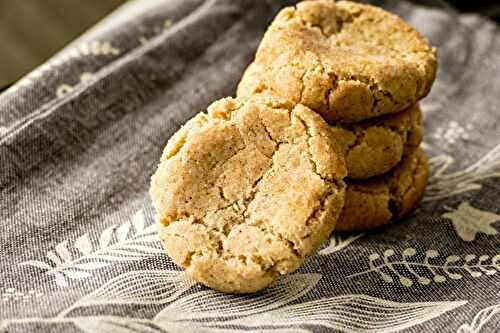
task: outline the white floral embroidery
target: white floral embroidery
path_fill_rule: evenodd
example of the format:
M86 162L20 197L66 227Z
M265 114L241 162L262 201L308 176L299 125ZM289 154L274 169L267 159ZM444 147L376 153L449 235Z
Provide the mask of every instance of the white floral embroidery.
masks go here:
M78 306L93 304L161 304L169 302L175 299L181 294L192 287L196 283L188 277L184 272L177 271L161 270L156 271L150 270L134 271L126 273L112 279L90 294L80 299Z
M59 98L74 90L75 86L72 86L64 83L64 84L59 85L57 89L56 90L56 94ZM85 72L80 75L80 83L82 83L86 82L90 79L91 79L93 75L92 73Z
M298 327L302 325L327 327L346 332L393 332L420 324L465 304L465 301L409 303L399 303L365 295L346 295L293 303L306 295L315 288L321 276L317 274L297 274L285 276L265 291L254 295L229 295L210 290L202 290L185 295L193 283L183 277L184 273L175 271L157 271L152 270L125 273L109 281L94 292L82 298L53 318L13 318L4 320L1 327L31 323L41 323L52 324L71 323L84 332L112 332L125 333L140 332L157 333L165 331L174 332L211 332L215 333L246 332L268 332L280 333L309 331ZM124 317L112 315L77 317L68 316L72 311L80 307L97 305L102 306L116 303L121 304L157 304L170 303L152 318ZM138 283L140 278L152 283Z
M461 125L457 122L453 120L449 122L447 127L438 127L432 136L436 140L441 143L445 143L448 145L454 145L457 141L461 140L465 141L470 138L467 132L473 130L472 124L467 124L464 129Z
M94 55L92 56L105 55L120 55L120 50L112 45L109 41L92 41L88 43L83 43L68 51L66 57L64 54L61 56L62 62L82 57L83 56Z
M158 239L156 223L146 226L143 211L139 210L134 216L131 221L127 221L120 225L113 225L105 229L94 243L86 232L74 241L73 245L80 255L74 256L68 247L68 239L55 246L54 251L47 252L46 257L49 261L31 260L23 262L19 265L27 265L45 270L46 274L55 276L55 281L58 286L64 287L68 286L68 279L80 279L92 276L92 271L111 265L116 262L143 260L150 257L164 254Z
M153 27L153 29L152 30L155 35L158 35L163 32L167 30L173 25L173 21L170 19L166 19L161 27L157 26ZM139 39L140 44L143 45L147 44L153 37L139 36L138 41Z
M73 310L77 308L86 307L94 305L125 304L161 304L169 302L175 299L193 286L195 282L187 277L185 272L164 270L145 270L143 271L134 271L126 273L112 279L93 292L83 297L71 306L60 313L58 317L64 317Z
M494 235L498 234L497 230L490 226L494 223L500 221L500 216L491 212L485 211L473 207L466 201L460 204L457 209L441 215L443 217L451 220L456 232L461 239L469 242L475 240L476 234L481 232L490 235Z
M465 169L453 172L447 172L448 168L454 163L454 159L448 155L439 155L434 157L429 160L430 173L429 182L426 190L425 201L431 201L445 198L466 192L481 189L482 187L479 181L490 178L500 177L500 143L482 158Z
M17 301L24 301L28 302L32 301L33 298L38 298L43 296L44 294L35 290L31 289L27 291L20 291L15 288L4 288L2 289L4 290L0 289L0 301L6 303L4 302Z
M115 56L121 53L120 49L114 46L111 41L102 41L96 40L94 41L84 42L69 49L65 50L51 58L50 60L41 65L21 79L6 91L9 92L13 92L22 87L29 86L38 79L42 78L48 72L56 71L58 67L70 61L88 56Z
M461 325L457 331L457 333L480 333L484 325L488 323L495 315L500 314L500 303L485 308L477 313L474 317L472 322L469 324L465 323Z
M446 256L444 263L436 263L430 262L430 259L435 259L439 257L439 252L435 250L426 250L423 261L416 260L414 261L408 260L417 254L416 250L412 248L407 248L402 253L401 257L394 259L395 251L391 249L385 250L382 256L377 253L373 253L368 257L369 261L369 269L349 276L351 278L371 273L378 273L384 282L390 283L394 283L394 276L403 286L410 287L417 281L420 285L429 285L431 282L442 283L450 279L455 280L463 278L465 272L472 277L479 277L483 275L492 275L500 271L500 253L492 257L485 255L477 256L473 254L468 254L462 257L455 255Z
M321 299L297 304L252 316L239 320L234 320L228 323L248 327L269 326L288 327L292 325L301 325L320 326L351 333L370 332L386 333L399 331L420 324L467 303L466 301L448 302L399 303L365 295L347 295Z
M343 249L353 242L365 235L365 233L361 233L353 235L344 236L337 233L333 233L330 238L329 244L322 249L317 253L320 255L328 255Z
M161 312L156 315L155 321L164 323L189 320L210 319L215 319L220 320L224 318L237 316L241 317L268 311L281 307L303 296L311 291L317 284L321 278L321 274L294 274L285 276L276 283L270 287L264 292L253 297L249 297L245 295L231 295L213 291L214 290L203 290L183 297L165 307Z

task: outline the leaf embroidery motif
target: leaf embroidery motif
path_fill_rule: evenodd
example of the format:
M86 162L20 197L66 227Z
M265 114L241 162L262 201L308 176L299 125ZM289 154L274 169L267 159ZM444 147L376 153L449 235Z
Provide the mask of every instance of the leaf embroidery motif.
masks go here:
M67 241L64 241L55 246L55 250L59 257L63 259L64 262L68 262L72 260L72 257L70 252L68 251L67 246Z
M490 235L496 235L498 232L490 225L496 222L500 221L500 215L474 208L467 201L461 203L456 210L441 215L443 218L450 219L458 236L465 241L469 242L474 240L477 233L481 232Z
M350 235L346 237L339 234L333 233L330 239L330 241L328 245L319 251L318 252L319 255L328 255L341 250L346 247L353 242L362 237L366 234L362 233L354 235Z
M0 287L0 300L4 303L12 301L17 302L22 300L25 301L33 301L37 298L44 296L44 293L37 291L33 289L27 290L19 290L15 288L4 288Z
M80 279L92 276L91 271L99 269L111 265L115 262L120 262L140 260L157 255L164 255L164 251L161 248L157 235L157 227L155 223L145 226L145 219L143 211L139 210L132 219L132 223L127 221L118 226L113 225L105 229L101 234L95 245L92 245L92 241L87 233L83 234L75 240L74 247L83 255L74 257L68 248L68 243L67 239L55 246L55 251L48 251L46 256L50 263L38 260L29 260L21 263L20 265L26 265L46 270L46 274L55 275L55 281L58 286L64 287L68 287L68 279ZM135 231L131 229L133 224Z
M449 167L454 163L454 159L448 155L439 155L434 157L429 160L430 175L424 201L431 201L445 198L469 191L478 190L483 187L478 181L490 178L500 177L500 143L477 162L462 170L446 173Z
M430 250L426 251L422 262L409 259L417 254L416 250L412 248L407 248L402 252L401 259L394 259L395 252L391 249L385 250L382 256L377 253L373 253L368 257L369 261L369 269L349 276L347 277L352 278L371 273L377 273L385 283L394 283L396 278L402 286L410 287L416 282L422 285L428 285L432 282L439 283L443 283L449 279L456 280L463 278L465 273L475 278L485 275L492 275L500 271L500 253L491 258L487 255L478 256L471 254L466 255L462 258L456 255L447 256L444 263L436 263L430 262L430 259L434 259L439 257L439 253L435 250Z
M80 306L92 304L162 304L176 299L179 295L191 288L195 283L193 280L189 279L185 273L181 271L155 270L146 270L142 271L133 271L122 274L117 277L112 279L90 294L84 297L78 302Z
M60 266L63 263L61 259L52 251L48 251L47 254L47 258L54 263L56 267Z
M495 315L500 314L500 303L498 304L487 307L480 311L474 316L473 321L469 324L465 323L461 325L457 331L457 333L478 333L482 331L483 326L491 320Z
M127 221L128 222L123 223L120 227L118 227L116 231L117 237L119 242L122 242L126 240L131 226L131 223Z
M320 274L293 274L278 280L271 288L254 295L229 295L209 290L201 290L185 296L185 291L192 285L188 283L183 286L178 281L182 280L184 273L179 271L158 270L127 272L107 282L91 294L85 296L53 318L20 318L6 319L2 324L6 327L11 324L44 323L50 324L71 323L84 332L152 333L168 331L173 332L201 332L224 333L239 332L286 333L291 332L304 333L309 331L299 327L303 325L333 328L346 332L392 332L417 325L463 305L467 301L446 302L400 303L364 295L345 295L292 304L315 287L320 279ZM160 304L172 301L154 319L105 315L74 317L67 316L73 310L83 306L132 303L137 304ZM149 286L151 281L158 281L153 286ZM143 277L144 283L139 283L139 277Z
M46 73L54 71L59 67L71 60L78 59L92 55L93 56L115 56L120 54L121 50L114 46L111 41L107 41L93 40L95 41L85 42L80 44L64 52L55 56L48 61L38 67L27 75L20 79L17 83L7 90L10 93L14 92L20 88L28 86L34 83L38 79L42 78ZM60 87L61 91L56 95L61 97L66 92L61 88L62 84Z
M76 240L74 244L75 246L82 254L87 255L91 253L92 249L92 247L88 233L85 233L85 234L81 236Z
M157 26L153 27L152 31L154 34L156 36L170 29L174 23L171 19L167 19L163 22L163 26ZM153 39L155 37L148 37L143 35L138 38L138 40L141 45L145 45Z
M67 94L74 90L75 88L79 83L78 83L74 86L70 85L66 83L62 83L64 84L59 85L56 90L56 96L58 97L62 97ZM80 76L80 83L83 83L88 81L92 78L93 74L87 72L83 72Z
M393 332L402 330L422 323L439 316L444 313L466 304L466 301L442 302L399 303L365 295L346 295L342 296L332 297L291 305L268 312L231 321L226 324L248 327L263 326L277 327L282 326L288 327L292 325L315 325L351 333L368 332Z
M52 269L52 266L51 266L45 262L36 260L30 260L23 262L24 265L28 265L42 269L48 270Z
M210 318L215 319L234 316L245 316L271 310L289 303L308 293L318 282L321 276L318 274L295 274L282 277L279 281L267 289L263 293L251 296L245 295L230 295L210 290L202 291L183 297L172 303L157 314L154 321L168 323L173 321L188 320L197 320Z
M109 244L111 240L111 238L113 234L116 229L116 227L117 226L113 225L104 230L101 235L99 239L99 246L101 249L106 248Z

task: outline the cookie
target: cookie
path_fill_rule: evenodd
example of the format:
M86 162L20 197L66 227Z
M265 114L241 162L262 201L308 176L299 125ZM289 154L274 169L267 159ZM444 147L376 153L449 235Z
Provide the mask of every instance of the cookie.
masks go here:
M301 1L296 7L287 7L280 12L267 30L259 47L253 64L248 67L238 87L237 96L247 98L256 94L267 94L279 96L295 103L301 103L318 112L329 122L356 122L386 114L396 113L409 107L428 94L436 75L437 63L435 51L423 37L400 18L377 7L346 1L336 3L332 0Z
M347 187L344 207L336 227L336 231L363 231L373 229L385 225L406 215L420 202L423 196L428 176L427 160L424 153L420 149L416 150L404 158L400 164L388 174L365 181L347 181Z
M387 115L373 119L351 124L340 124L330 126L334 142L344 154L348 172L348 177L354 179L364 179L385 174L398 164L405 155L419 146L422 140L422 115L419 105L415 104L403 111L395 114ZM293 103L284 99L261 95L251 97L252 100L293 108Z
M345 185L342 180L347 174L343 157L332 140L329 126L318 114L301 105L290 108L273 104L254 101L240 102L230 97L213 103L208 110L208 114L200 113L179 130L168 142L157 170L152 178L150 193L160 227L160 240L168 255L194 279L216 290L233 293L255 292L268 286L279 276L296 270L329 236L335 225L344 203Z
M418 105L413 106L399 113L380 117L375 119L353 124L349 124L332 126L335 140L339 143L344 152L348 173L348 177L355 179L364 179L385 174L398 164L405 155L419 146L422 140L421 113L420 109Z

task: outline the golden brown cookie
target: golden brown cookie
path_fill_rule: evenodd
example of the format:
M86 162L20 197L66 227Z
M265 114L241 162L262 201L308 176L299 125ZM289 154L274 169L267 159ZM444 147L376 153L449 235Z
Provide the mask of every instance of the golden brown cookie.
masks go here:
M421 112L418 104L413 106L399 113L383 116L375 119L353 124L348 124L332 126L332 131L334 134L334 139L339 143L345 154L346 163L348 171L348 177L354 179L364 179L385 174L398 164L405 155L413 150L420 145L422 139L421 122Z
M161 243L175 263L183 267L192 278L212 288L225 292L240 293L255 292L268 286L279 276L296 270L329 236L343 207L345 186L342 180L347 173L343 156L332 140L329 126L318 114L301 105L291 108L255 101L240 102L231 98L218 100L210 106L207 114L201 113L192 119L169 140L151 184L150 192L160 226Z
M428 176L427 160L424 153L419 149L406 156L396 168L386 175L365 181L348 181L343 211L335 229L337 231L363 231L373 229L387 224L408 214L422 200Z
M364 179L385 174L398 164L405 155L419 146L422 140L422 114L419 106L416 104L401 112L383 116L373 119L351 124L338 124L331 127L334 141L344 153L348 172L348 177L354 179ZM258 95L250 99L281 106L293 107L293 103L285 100L268 96Z
M296 103L301 103L322 114L327 122L356 122L385 114L396 113L409 107L428 94L435 78L437 65L435 51L421 35L400 18L377 7L346 1L336 3L332 0L301 1L296 7L287 7L280 12L267 30L259 47L253 64L249 66L239 84L237 93L239 97L246 98L258 94L276 95Z

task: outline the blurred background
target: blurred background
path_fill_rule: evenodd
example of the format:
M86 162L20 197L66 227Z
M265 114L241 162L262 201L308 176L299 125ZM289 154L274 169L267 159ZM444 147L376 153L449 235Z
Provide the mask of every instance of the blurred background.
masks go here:
M47 59L127 0L0 0L0 91L4 89ZM477 13L488 16L500 22L500 1L477 1L449 1L450 5L461 11ZM413 2L428 2L429 0ZM135 1L148 1L146 0L131 0ZM445 0L434 0L441 2Z
M123 0L0 0L0 89L15 81L49 58L55 53L81 34L125 1Z

